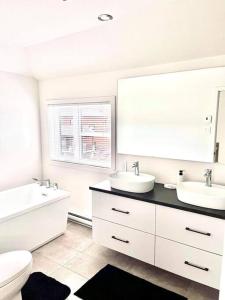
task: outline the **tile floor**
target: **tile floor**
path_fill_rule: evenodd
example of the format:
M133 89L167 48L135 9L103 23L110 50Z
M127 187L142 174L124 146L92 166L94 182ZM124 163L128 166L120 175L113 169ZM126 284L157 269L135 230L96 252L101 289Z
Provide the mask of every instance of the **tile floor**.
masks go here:
M66 233L53 241L34 251L33 256L34 261L33 266L33 271L40 271L70 286L72 292L67 300L79 299L72 294L99 270L109 263L160 286L185 296L190 300L218 300L218 291L197 283L191 281L154 267L142 262L127 256L101 246L94 243L91 238L91 229L86 227L69 221Z

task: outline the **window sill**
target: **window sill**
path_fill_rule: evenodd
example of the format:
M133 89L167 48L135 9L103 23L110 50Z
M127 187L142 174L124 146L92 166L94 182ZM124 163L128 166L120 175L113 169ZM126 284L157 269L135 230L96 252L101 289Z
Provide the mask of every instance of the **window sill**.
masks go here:
M58 167L74 169L78 169L82 171L95 172L97 173L110 174L114 172L115 172L116 169L114 164L113 164L114 166L110 168L108 168L96 166L89 165L69 162L58 161L48 160L48 163L49 165Z

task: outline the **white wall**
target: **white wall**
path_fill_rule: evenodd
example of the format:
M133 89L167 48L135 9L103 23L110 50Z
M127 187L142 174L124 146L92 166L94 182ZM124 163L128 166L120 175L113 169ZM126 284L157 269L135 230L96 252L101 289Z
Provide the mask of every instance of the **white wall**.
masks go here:
M0 72L0 155L0 190L2 190L31 182L31 177L41 177L41 155L39 121L38 85L37 81L31 78L4 72Z
M28 76L31 75L31 69L29 65L27 54L24 48L20 47L4 46L0 46L0 70L2 71L16 73L26 75Z
M210 67L221 66L225 66L225 56L219 57L182 62L174 64L161 65L150 67L103 73L99 73L80 76L59 78L40 81L40 95L41 107L42 129L43 155L43 172L44 176L58 182L60 186L72 192L70 208L71 211L87 216L91 216L91 199L88 187L106 178L107 174L99 171L80 166L68 167L57 166L49 162L47 144L48 146L46 116L46 100L52 98L67 98L106 96L117 95L117 79L142 75L162 73ZM135 160L139 160L141 171L156 175L157 182L176 182L177 173L179 169L185 169L186 179L203 180L203 173L205 168L209 167L213 169L213 181L225 184L225 166L218 164L212 164L166 159L117 155L117 168L122 168L125 158L129 165Z

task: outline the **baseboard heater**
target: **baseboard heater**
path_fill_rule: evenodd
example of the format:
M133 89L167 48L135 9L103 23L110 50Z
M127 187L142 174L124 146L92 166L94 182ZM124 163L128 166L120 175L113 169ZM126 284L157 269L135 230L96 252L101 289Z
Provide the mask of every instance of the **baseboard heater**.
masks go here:
M77 223L91 227L92 227L92 219L86 217L81 215L70 212L68 214L69 221L70 220Z

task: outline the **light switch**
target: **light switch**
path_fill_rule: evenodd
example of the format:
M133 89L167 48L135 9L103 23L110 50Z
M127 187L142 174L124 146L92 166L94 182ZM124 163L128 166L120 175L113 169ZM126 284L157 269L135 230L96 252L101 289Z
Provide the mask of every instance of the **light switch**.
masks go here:
M207 124L211 124L212 122L212 115L206 115L205 120L206 125Z

